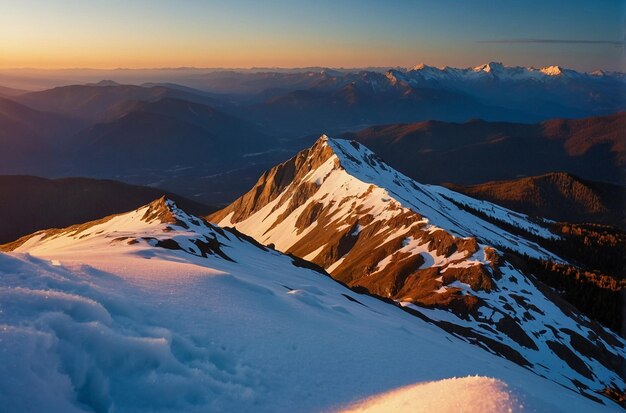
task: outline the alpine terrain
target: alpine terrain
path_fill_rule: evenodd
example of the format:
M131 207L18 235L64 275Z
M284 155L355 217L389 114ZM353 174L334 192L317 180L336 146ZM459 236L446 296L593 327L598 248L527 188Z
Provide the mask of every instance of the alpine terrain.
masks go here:
M357 291L369 293L400 304L417 317L431 322L452 334L511 361L541 376L599 402L604 394L619 400L626 389L623 369L626 358L623 339L582 314L524 268L523 257L568 265L564 259L540 245L537 240L558 241L559 236L549 230L549 222L531 218L485 201L476 200L443 187L420 184L396 171L361 144L322 136L312 147L266 172L251 190L226 208L208 217L220 226L233 227L272 248L301 257L325 268L334 278Z
M577 374L553 356L545 360L546 379L523 367L470 344L429 322L426 316L347 289L315 265L261 245L234 230L223 229L186 213L164 197L137 210L62 229L41 231L1 247L0 260L0 344L0 410L84 412L213 411L299 412L384 409L412 399L414 405L433 412L450 411L462 403L466 412L518 412L619 411L618 406L589 387L584 396L557 383ZM618 358L624 342L612 336L597 337L585 321L579 326L554 306L539 304L560 322L554 325L564 334L566 326L593 337L612 356ZM594 367L594 376L584 383L623 385L617 376L594 359L584 359ZM441 399L446 389L454 392L454 398ZM572 346L554 347L573 352ZM585 347L585 338L575 342Z

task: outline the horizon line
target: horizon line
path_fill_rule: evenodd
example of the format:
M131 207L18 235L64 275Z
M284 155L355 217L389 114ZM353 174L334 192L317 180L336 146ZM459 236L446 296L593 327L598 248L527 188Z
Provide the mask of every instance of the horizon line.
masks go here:
M389 70L396 69L411 70L420 65L430 66L422 63L419 63L411 66L391 65L353 66L355 67L331 66L256 66L244 67L210 66L206 67L198 66L181 66L173 67L169 66L157 67L114 67L110 68L96 67L58 67L50 68L25 66L17 67L0 67L0 71L25 71L29 70L36 71L106 71L110 72L117 71L227 71L256 71L265 70L269 71L284 70L302 71L309 70L328 70L347 71L370 70ZM473 69L485 65L495 63L511 68L516 67L524 67L530 69L541 69L556 66L566 69L570 68L556 64L553 64L537 67L533 65L527 66L522 66L516 65L510 66L505 64L500 61L493 60L486 63L479 64L475 66L456 67L447 65L443 66L431 66L441 70L445 68L466 69ZM520 43L527 42L542 43L550 41L538 39L512 39L510 40L492 40L478 41L478 43ZM607 72L622 73L626 72L597 68L590 71L571 69L581 73L591 73L599 70ZM626 42L618 42L621 44L626 44Z

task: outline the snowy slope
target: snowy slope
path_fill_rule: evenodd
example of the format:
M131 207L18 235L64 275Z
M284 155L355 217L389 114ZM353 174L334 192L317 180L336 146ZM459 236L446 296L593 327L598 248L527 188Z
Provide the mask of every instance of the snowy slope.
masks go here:
M528 410L528 400L533 398L520 392L510 389L506 384L494 379L482 377L466 377L447 379L435 382L421 383L394 390L371 398L349 407L343 412L348 413L380 413L404 411L409 409L413 413L439 413L452 412L475 413L487 413L516 412ZM555 407L533 406L533 410L548 412Z
M392 169L365 147L355 142L336 140L323 136L314 146L264 174L253 189L225 209L212 215L210 219L222 226L232 226L265 244L273 244L279 250L295 254L322 266L336 279L356 288L395 300L437 321L443 328L567 387L587 393L602 390L606 387L622 389L626 387L621 367L626 360L623 340L575 311L548 289L506 261L504 252L508 250L542 259L561 261L558 257L522 236L511 233L496 223L500 221L538 237L555 237L545 227L525 216L487 202L475 200L442 187L420 184Z
M492 392L493 386L477 393L476 386L454 386L456 398L480 397L498 403L506 394L526 396L512 411L620 411L619 407L606 399L599 404L502 358L490 354L393 305L348 290L322 272L302 267L303 263L189 215L163 199L132 212L61 230L43 231L4 246L0 258L0 411L96 412L211 411L300 412L337 411L367 397L399 387L476 374L497 379L498 392ZM413 399L409 410L415 411L433 402ZM508 393L500 382L514 389Z

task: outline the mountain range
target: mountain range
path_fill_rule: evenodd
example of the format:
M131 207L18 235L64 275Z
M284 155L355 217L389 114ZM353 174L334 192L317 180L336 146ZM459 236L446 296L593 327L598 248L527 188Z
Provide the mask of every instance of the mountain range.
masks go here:
M29 174L47 177L83 176L121 180L134 184L156 186L211 205L225 205L245 191L263 171L313 143L316 131L351 130L339 136L364 142L397 169L424 183L474 184L561 171L589 180L624 184L624 147L620 134L624 120L623 112L578 119L554 119L531 124L509 122L528 118L514 114L525 108L499 104L496 98L478 96L493 82L505 97L519 95L508 89L519 82L533 82L534 87L550 87L542 96L553 101L581 102L576 96L562 96L579 93L596 96L598 101L616 99L623 87L623 77L616 74L576 74L563 69L561 74L488 65L493 69L468 70L444 77L457 86L428 83L443 77L424 74L435 69L425 67L388 73L344 71L253 73L232 74L235 83L272 87L256 94L217 93L166 82L125 85L110 81L57 87L49 90L25 93L16 92L0 101L0 174ZM620 109L615 104L605 111L598 102L581 111L564 113L547 109L539 118L565 114L575 116ZM436 118L454 120L461 124L438 120L416 121ZM480 83L476 93L464 89ZM471 120L477 116L500 121ZM613 85L605 91L596 91L607 84ZM523 105L537 110L541 105ZM440 167L452 163L458 167ZM517 86L529 91L531 86Z
M493 180L503 180L563 171L591 180L616 183L622 185L626 184L626 146L622 133L626 128L626 116L624 112L605 116L577 119L558 119L531 124L474 120L464 123L454 123L431 121L403 124L380 125L341 135L345 139L355 140L366 145L400 171L417 180L429 183L477 184Z
M550 173L543 175L504 181L493 181L470 186L448 185L449 188L475 198L482 199L531 216L538 216L560 221L579 223L600 223L626 229L626 218L624 208L626 201L626 190L624 186L588 181L567 173Z

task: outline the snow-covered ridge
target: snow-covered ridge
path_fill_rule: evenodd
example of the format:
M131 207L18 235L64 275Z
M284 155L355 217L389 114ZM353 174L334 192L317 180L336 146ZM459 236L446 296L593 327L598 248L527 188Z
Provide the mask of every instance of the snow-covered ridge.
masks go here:
M224 232L200 218L190 215L178 208L174 202L164 197L128 213L109 216L102 219L62 229L43 230L6 245L3 249L20 252L25 251L37 254L45 254L49 252L61 253L67 249L73 253L81 247L86 253L112 245L122 245L127 246L146 245L181 251L201 257L213 253L228 259L219 247L225 238Z
M440 68L421 64L403 71L392 69L387 72L387 77L393 81L403 81L409 84L416 84L420 82L431 81L447 82L452 81L467 81L471 82L491 80L502 81L537 81L537 82L570 80L574 79L595 80L611 79L622 81L626 79L623 73L615 72L606 72L599 70L588 73L568 69L555 65L540 68L516 66L507 66L499 62L492 62L475 67L463 68L444 67Z
M593 401L447 333L436 326L377 299L355 293L288 256L249 241L183 212L168 200L160 200L134 211L66 229L43 231L12 246L22 252L0 253L0 411L125 412L215 412L222 411L291 412L295 406L302 412L336 411L357 400L415 383L477 375L493 377L491 389L498 389L498 401L504 385L534 397L519 411L619 411L608 399ZM204 254L193 246L197 240L216 239L226 258L217 253ZM477 397L467 386L459 386L455 398ZM413 412L431 405L412 399Z
M527 245L527 254L538 257L556 259L554 255L535 244L509 234L482 220L478 221L474 215L455 207L454 203L464 205L485 214L494 219L508 223L534 235L547 239L558 238L545 227L523 214L507 209L486 201L477 200L440 186L421 184L393 169L365 146L353 141L330 139L324 135L321 139L329 144L337 155L341 165L349 174L365 182L384 188L398 201L404 206L414 210L427 218L432 225L442 228L460 237L474 236L487 243L508 248L515 244ZM455 216L449 216L441 211L454 211Z

